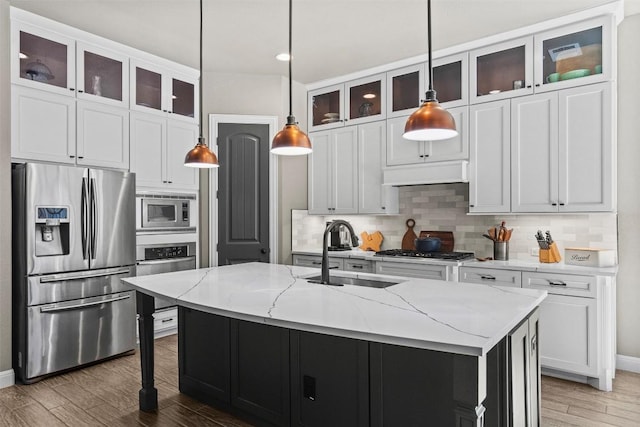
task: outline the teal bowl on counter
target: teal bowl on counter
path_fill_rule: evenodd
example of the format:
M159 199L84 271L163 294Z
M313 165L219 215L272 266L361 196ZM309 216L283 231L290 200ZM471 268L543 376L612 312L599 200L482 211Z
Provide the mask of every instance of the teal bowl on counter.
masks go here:
M560 80L567 80L582 77L588 76L591 73L589 69L576 69L578 70L574 70L561 74L560 76Z

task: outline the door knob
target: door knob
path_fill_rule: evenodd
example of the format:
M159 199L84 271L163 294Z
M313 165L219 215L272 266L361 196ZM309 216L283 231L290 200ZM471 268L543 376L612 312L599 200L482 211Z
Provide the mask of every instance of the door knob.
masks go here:
M263 249L260 250L261 254L266 254L267 252L267 250L263 248Z

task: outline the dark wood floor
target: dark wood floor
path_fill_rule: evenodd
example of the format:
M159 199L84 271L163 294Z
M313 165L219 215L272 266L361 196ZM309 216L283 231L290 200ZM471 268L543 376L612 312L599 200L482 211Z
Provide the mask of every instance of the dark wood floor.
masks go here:
M137 393L140 387L139 354L127 356L76 371L50 378L29 386L18 385L0 390L0 427L9 426L42 427L74 426L188 426L237 427L250 425L230 416L178 393L177 350L177 337L174 335L157 340L155 349L156 367L155 374L160 409L155 415L138 411ZM543 426L640 426L640 375L618 370L613 392L605 393L584 385L547 377L542 378L542 404Z

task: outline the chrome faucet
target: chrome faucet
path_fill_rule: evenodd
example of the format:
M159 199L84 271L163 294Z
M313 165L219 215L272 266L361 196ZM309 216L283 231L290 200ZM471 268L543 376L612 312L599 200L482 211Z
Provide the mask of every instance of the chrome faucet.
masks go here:
M349 222L342 220L338 219L331 222L326 228L323 237L323 247L321 269L321 283L326 285L330 285L329 267L328 252L328 237L331 232L335 229L343 225L347 228L350 234L352 242L352 247L357 247L359 242L355 232Z

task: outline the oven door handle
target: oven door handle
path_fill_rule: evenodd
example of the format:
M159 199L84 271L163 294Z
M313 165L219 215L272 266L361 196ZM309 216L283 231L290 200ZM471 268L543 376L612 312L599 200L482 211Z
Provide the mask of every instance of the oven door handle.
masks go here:
M154 265L171 263L194 260L196 256L189 256L187 257L174 258L164 259L151 260L139 261L136 263L139 265Z
M96 301L91 302L82 304L77 304L61 305L57 304L54 306L49 306L41 307L40 310L41 313L50 313L83 308L109 303L111 303L122 300L129 299L132 295L123 295L115 297L109 299Z

